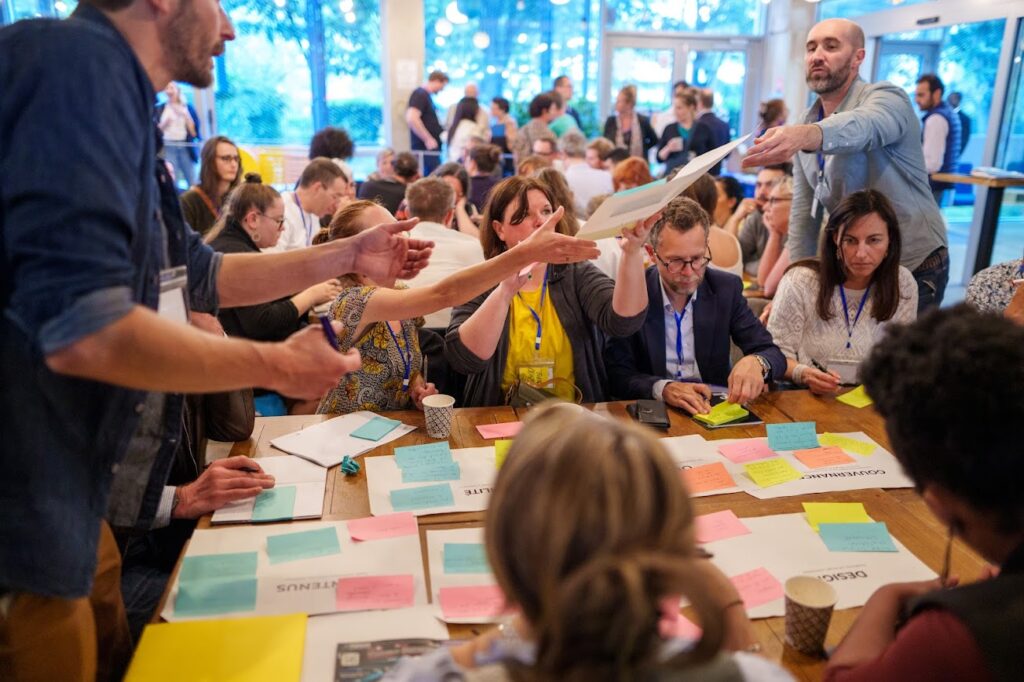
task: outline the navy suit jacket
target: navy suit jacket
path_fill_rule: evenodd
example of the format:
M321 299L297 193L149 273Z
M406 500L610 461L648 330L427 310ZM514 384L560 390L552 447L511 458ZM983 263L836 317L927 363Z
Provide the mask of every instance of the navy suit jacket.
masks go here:
M706 112L697 119L691 133L691 144L690 149L696 155L700 155L730 142L730 133L729 124L711 112ZM712 175L718 175L723 162L719 162L708 171Z
M709 268L698 288L693 308L695 356L702 380L706 384L727 385L730 371L730 337L745 355L759 354L771 364L771 379L782 380L786 367L786 359L767 330L756 318L744 298L741 279L734 275ZM605 346L605 361L613 397L620 399L652 398L653 387L656 382L667 378L665 344L665 318L660 277L657 268L653 266L646 271L649 304L643 327L631 336L609 339Z

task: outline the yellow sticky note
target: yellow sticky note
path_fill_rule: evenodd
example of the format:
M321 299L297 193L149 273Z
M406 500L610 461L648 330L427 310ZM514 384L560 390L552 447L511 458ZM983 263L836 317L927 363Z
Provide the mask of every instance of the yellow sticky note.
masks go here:
M821 446L837 446L848 452L863 456L871 455L875 449L875 445L841 435L830 433L823 433L818 439Z
M823 523L873 523L873 519L867 515L862 503L805 503L803 505L809 524L818 533L818 524Z
M773 458L744 464L745 471L756 484L762 488L776 485L802 478L803 474L783 458Z
M723 401L712 407L708 413L694 415L695 419L713 426L724 424L747 416L749 412L741 406L725 401Z
M154 624L146 627L125 678L126 682L153 682L165 680L204 680L260 682L282 682L299 681L301 674L307 619L305 614L234 619L209 620Z
M863 385L861 385L837 397L838 401L856 408L862 408L873 404L873 400L868 396Z
M504 463L513 442L511 439L500 439L495 441L494 445L495 451L495 468L500 469Z

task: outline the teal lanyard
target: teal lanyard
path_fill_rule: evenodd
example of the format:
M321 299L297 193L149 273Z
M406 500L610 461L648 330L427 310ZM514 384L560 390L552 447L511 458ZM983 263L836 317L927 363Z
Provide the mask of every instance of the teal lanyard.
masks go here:
M519 292L516 293L522 303L529 311L533 317L536 323L535 351L540 351L542 339L542 322L540 314L530 306L525 301ZM546 267L541 293L539 307L542 311L545 298L548 281L548 270Z

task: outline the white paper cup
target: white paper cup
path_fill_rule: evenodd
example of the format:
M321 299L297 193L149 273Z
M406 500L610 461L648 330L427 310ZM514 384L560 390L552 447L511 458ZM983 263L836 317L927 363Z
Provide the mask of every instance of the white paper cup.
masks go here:
M833 610L837 601L837 594L832 586L819 578L808 576L796 576L787 580L784 587L785 597L785 637L786 643L802 653L810 655L821 655Z
M425 397L422 402L428 437L439 439L448 438L450 434L455 402L454 397L442 394L436 394Z

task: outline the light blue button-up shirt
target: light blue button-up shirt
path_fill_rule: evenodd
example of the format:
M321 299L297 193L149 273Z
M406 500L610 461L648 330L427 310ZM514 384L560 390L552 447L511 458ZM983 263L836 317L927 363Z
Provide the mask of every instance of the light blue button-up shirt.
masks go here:
M682 313L683 317L677 325L676 313L662 282L661 288L663 307L665 335L665 376L670 378L656 382L652 389L653 399L663 400L663 392L666 386L673 381L683 381L700 383L702 381L695 357L693 310L697 294L691 295ZM677 339L682 336L682 358L677 353Z

